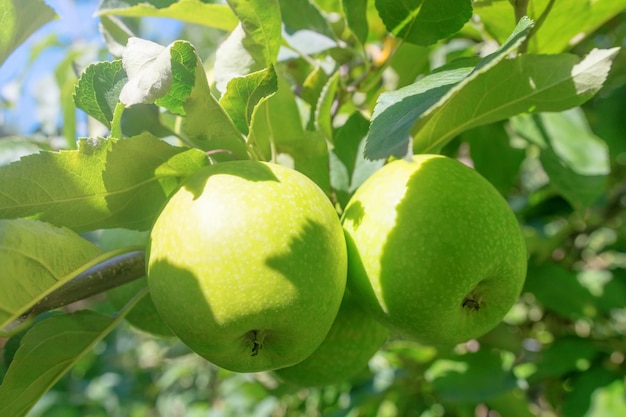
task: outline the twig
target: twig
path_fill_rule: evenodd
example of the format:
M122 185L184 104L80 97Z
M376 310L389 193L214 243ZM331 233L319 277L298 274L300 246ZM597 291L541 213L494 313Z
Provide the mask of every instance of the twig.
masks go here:
M43 312L52 310L92 296L138 279L145 275L145 251L135 251L123 254L107 260L85 271L41 300L21 316L22 320L35 316Z

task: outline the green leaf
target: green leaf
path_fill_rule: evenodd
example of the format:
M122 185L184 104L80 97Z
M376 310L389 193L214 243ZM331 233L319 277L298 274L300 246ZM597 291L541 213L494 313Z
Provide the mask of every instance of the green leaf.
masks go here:
M332 114L332 108L339 85L339 72L335 72L328 80L322 89L317 103L315 108L314 117L314 123L316 130L324 134L325 137L331 142L333 137Z
M240 132L247 136L253 112L262 100L266 99L277 91L277 76L273 66L264 70L250 74L246 76L232 79L228 84L225 95L220 100L220 104L229 115Z
M556 340L546 349L542 351L539 360L535 361L538 370L528 378L532 382L540 381L551 378L560 379L571 372L583 372L587 370L595 358L601 354L598 348L592 340L575 337L564 337Z
M229 4L240 21L244 32L245 36L242 40L242 44L256 62L264 67L275 65L278 54L282 38L281 33L281 19L280 6L278 0L228 0Z
M184 106L185 116L182 121L181 134L200 148L204 150L223 150L233 155L225 159L249 159L248 150L243 137L226 111L214 97L209 87L205 72L199 59L195 71L195 82L189 96L185 99Z
M481 402L513 389L516 385L516 379L511 369L512 359L498 352L485 349L481 349L476 352L453 356L449 358L435 360L425 374L425 378L432 383L433 390L446 401L461 402Z
M623 375L606 369L603 365L599 364L584 372L580 373L571 378L571 390L568 391L562 403L562 414L569 417L585 417L620 416L626 414L626 402L624 399L626 395L624 388Z
M47 5L41 0L0 0L0 64L1 66L10 54L39 28L58 17L52 8Z
M515 148L511 146L509 137L503 123L495 123L468 130L461 135L461 138L470 145L470 154L475 168L478 172L492 183L503 195L508 195L518 178L521 165L525 158L525 149Z
M156 103L172 112L184 116L180 125L181 131L177 133L203 150L225 150L238 159L249 159L245 141L233 122L211 93L202 63L193 46L185 41L177 41L166 47L138 38L131 38L123 56L124 67L130 79L120 92L120 100L128 106L143 103Z
M553 2L553 6L539 30L529 39L528 52L549 54L560 53L568 50L591 34L598 28L621 12L626 8L626 0L559 0ZM479 16L487 31L499 41L503 41L513 27L515 20L513 9L509 3L504 1L495 1L493 2L484 2L475 6L475 12ZM536 21L542 15L550 0L533 0L529 4L528 15Z
M237 25L237 19L230 8L226 5L208 3L201 0L180 0L176 1L172 0L154 1L150 2L134 0L103 0L95 14L99 16L115 15L133 17L164 17L215 28L228 31L232 30Z
M461 107L462 112L469 113L471 117L476 106L465 101L461 104L455 97L472 81L489 72L525 39L533 23L527 19L522 19L508 41L494 53L484 58L474 67L474 60L462 61L450 67L442 69L398 90L381 94L375 108L367 140L366 155L369 159L386 158L391 155L402 157L408 153L409 139L416 122L421 121L423 126L425 122L447 115L455 120L447 120L445 126L433 125L441 130L446 129L452 133L446 135L438 134L437 136L415 139L414 151L418 153L440 148L462 130L452 130L459 125L466 122L454 113L446 111L446 107L456 103L455 112ZM480 101L480 95L489 92L502 96L507 96L506 100L513 98L506 95L501 89L493 88L493 81L487 90L468 96L473 101ZM418 134L423 137L421 129ZM464 128L472 127L463 125Z
M501 62L490 70L475 77L469 77L454 88L435 110L420 119L411 130L415 132L413 149L417 153L432 151L448 142L459 133L470 128L506 119L515 115L527 112L557 112L581 105L587 101L599 91L607 77L613 60L619 49L610 50L594 50L582 60L572 55L521 55L514 59L507 59ZM515 89L504 87L505 82L507 86L515 85Z
M396 1L376 0L376 7L389 32L395 36L403 39L408 42L421 45L430 45L459 31L472 16L472 0L408 0Z
M308 0L279 0L281 16L285 31L290 34L303 30L312 31L325 36L331 39L335 37L329 23L315 4Z
M606 190L608 185L608 175L610 170L608 145L592 133L588 125L584 114L579 107L565 112L555 113L546 113L538 115L521 115L512 119L512 125L518 134L536 144L541 148L541 162L550 179L552 186L576 208L582 210L594 203Z
M364 158L363 153L364 146L369 124L368 120L359 112L354 112L346 121L342 126L337 129L334 135L334 147L332 148L330 164L331 185L337 196L337 198L342 207L346 205L351 195L369 176L382 167L385 161L381 160L370 161Z
M25 334L0 387L0 415L16 417L25 416L41 397L82 357L86 354L116 326L123 316L119 315L116 319L90 311L81 311L68 315L56 315L38 322Z
M100 250L94 245L69 229L61 228L39 221L23 219L0 219L0 285L0 329L4 328L45 296L72 278L71 273L83 266L100 254Z
M557 264L550 263L547 263L535 266L529 266L526 280L524 290L531 293L536 297L537 301L547 309L569 318L576 319L587 316L591 317L596 314L596 310L594 297L589 290L580 284L575 273Z
M126 73L123 68L121 59L110 62L101 62L89 65L82 73L74 91L74 100L76 107L82 110L109 128L111 128L111 122L113 118L114 109L119 101L119 95L122 88L128 80Z
M177 186L180 180L208 163L205 154L199 150L172 146L148 134L125 139L85 139L80 141L78 150L55 152L43 152L25 157L20 160L0 169L0 218L30 217L70 228L76 231L87 231L102 228L122 227L139 230L148 229L168 196Z
M319 185L326 192L330 192L330 180L328 168L328 147L324 138L318 131L307 131L303 128L298 106L294 95L287 80L281 77L278 81L278 89L276 93L264 102L254 114L250 130L250 141L257 142L266 139L270 141L276 154L272 155L273 159L290 166L306 175Z
M367 0L342 0L343 9L348 26L354 34L361 44L365 44L366 40L367 40L369 28L367 18Z

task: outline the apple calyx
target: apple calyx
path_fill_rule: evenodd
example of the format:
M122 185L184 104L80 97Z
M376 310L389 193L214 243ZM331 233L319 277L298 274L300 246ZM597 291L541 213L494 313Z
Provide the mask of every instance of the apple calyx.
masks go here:
M260 332L256 330L251 330L253 331L248 332L248 338L252 345L251 356L258 356L259 352L263 347L263 343L265 336L265 332Z

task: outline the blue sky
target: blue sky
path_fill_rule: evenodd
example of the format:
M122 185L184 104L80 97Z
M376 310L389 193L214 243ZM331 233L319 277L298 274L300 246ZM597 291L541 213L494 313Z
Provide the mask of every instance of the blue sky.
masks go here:
M112 58L106 56L102 58L104 43L98 29L99 19L92 17L98 6L100 0L45 0L56 12L60 18L45 25L37 31L8 58L0 68L0 126L16 134L27 135L41 128L45 131L53 130L60 122L59 92L53 80L55 69L71 50L81 51L79 61L82 66L99 60ZM143 19L142 24L142 37L153 40L174 39L182 26L169 19L165 25L162 19ZM33 48L50 38L57 39L32 60L31 55ZM7 102L13 103L14 107L7 107ZM85 117L80 112L78 117Z

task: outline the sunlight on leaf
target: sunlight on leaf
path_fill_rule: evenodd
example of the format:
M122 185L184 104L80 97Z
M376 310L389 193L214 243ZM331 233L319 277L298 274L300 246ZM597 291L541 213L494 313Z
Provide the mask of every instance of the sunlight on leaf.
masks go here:
M56 227L46 223L33 220L16 219L12 220L0 220L0 291L0 330L5 327L35 304L46 294L57 288L69 279L70 274L100 254L98 248L69 229Z
M2 65L9 55L21 44L40 27L53 20L58 17L52 8L47 5L41 0L0 0L0 65Z
M149 228L166 198L177 186L181 179L208 163L205 154L201 150L171 146L147 133L127 139L85 139L80 141L78 150L35 153L0 169L0 218L31 217L78 231L85 231L111 227L123 227L140 230ZM161 167L165 165L172 167L169 160L178 155L176 169L165 173ZM184 163L180 158L185 154Z
M171 2L165 7L158 7L147 2L140 2L129 0L103 0L96 12L97 16L113 15L133 17L161 17L175 19L185 22L192 23L228 31L232 30L237 23L237 19L228 5L207 3L200 0L182 0Z

